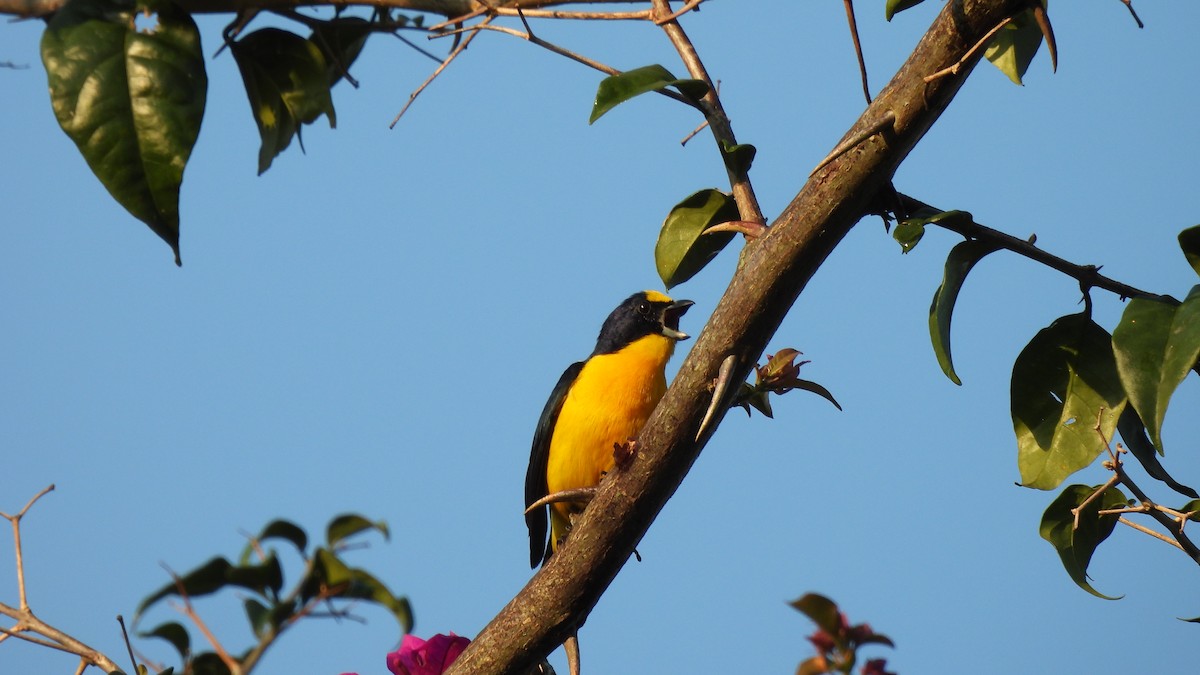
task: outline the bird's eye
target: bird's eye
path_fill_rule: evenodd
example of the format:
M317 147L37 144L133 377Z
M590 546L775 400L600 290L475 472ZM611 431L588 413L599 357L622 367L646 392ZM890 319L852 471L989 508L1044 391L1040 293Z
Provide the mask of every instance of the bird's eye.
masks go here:
M649 302L643 300L638 303L636 307L636 311L640 314L645 315L649 315L651 308Z

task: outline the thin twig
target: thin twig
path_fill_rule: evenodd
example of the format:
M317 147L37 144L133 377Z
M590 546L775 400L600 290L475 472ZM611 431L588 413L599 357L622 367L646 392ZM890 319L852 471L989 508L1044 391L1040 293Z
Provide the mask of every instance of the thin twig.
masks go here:
M1179 542L1158 532L1129 520L1121 516L1118 521L1138 531L1151 536L1182 550L1186 550Z
M654 23L661 26L662 24L675 20L681 16L697 8L705 0L689 0L685 5L678 10L667 15L654 19Z
M439 32L444 30L449 26L463 23L484 14L491 14L495 16L517 16L522 13L530 17L542 19L581 20L645 20L651 18L651 10L601 12L595 11L565 11L528 8L519 5L515 7L481 7L458 17L454 17L433 25L427 29L432 32ZM695 4L705 1L699 0Z
M1122 298L1134 298L1161 299L1165 296L1148 292L1099 274L1099 267L1091 265L1079 265L1049 253L1030 242L980 224L972 219L968 222L964 219L948 218L930 224L952 231L969 238L983 240L1037 262L1077 280L1088 288L1099 288L1113 293ZM943 210L901 193L896 193L906 214L923 209L929 209L939 212Z
M526 28L525 32L503 26L478 24L443 32L429 37L435 39L478 30L486 30L514 36L610 76L621 75L622 71L542 39L533 33L527 21L523 23ZM655 92L694 108L700 108L694 102L675 91L668 89L662 89Z
M945 76L954 75L966 64L973 60L979 51L990 42L997 32L1009 24L1014 18L1010 16L1001 21L963 55L961 59L950 67L943 69L925 77L924 80L927 83Z
M1140 503L1148 507L1148 514L1166 528L1174 538L1175 543L1198 564L1200 564L1200 550L1183 531L1182 523L1178 522L1162 511L1156 508L1152 508L1155 504L1125 472L1123 463L1119 461L1112 462L1113 477L1128 489ZM1106 447L1110 446L1109 440L1105 437L1098 420L1095 430ZM1147 531L1142 528L1134 527L1142 531Z
M20 521L34 504L43 496L55 489L55 485L51 484L33 496L17 514L11 515L0 511L0 516L10 521L13 532L16 573L18 585L19 607L22 612L29 612L29 605L27 599L27 591L24 574L23 555L20 527Z
M1073 529L1078 530L1080 523L1080 519L1083 509L1098 497L1118 482L1119 478L1117 474L1113 474L1106 483L1096 489L1081 503L1076 507L1070 510L1074 516Z
M685 146L688 142L704 129L710 125L707 119L706 119L692 131L683 138L680 142L681 146Z
M845 9L860 72L862 88L868 106L872 100L869 87L866 67L855 16L852 0L844 0Z
M1131 0L1121 0L1121 2L1127 6L1127 8L1140 29L1144 28L1144 24L1132 6Z
M181 612L194 623L212 647L214 651L231 673L241 673L241 665L226 650L192 606L189 596L183 584L182 578L163 563L162 566L172 578L179 596L183 604L182 609L173 605L176 610Z
M400 119L426 87L433 82L458 55L468 47L470 43L478 34L480 29L486 26L493 18L489 16L474 28L450 53L439 65L431 75L415 90L411 93L409 99L388 127L393 129Z
M726 157L725 148L737 146L737 141L714 84L697 52L677 18L672 18L673 13L668 0L653 0L653 9L655 20L666 33L692 78L700 80L708 86L708 90L700 102L700 107L709 123L722 157ZM735 166L726 160L726 169L735 201L738 206L741 220L766 223L745 166Z

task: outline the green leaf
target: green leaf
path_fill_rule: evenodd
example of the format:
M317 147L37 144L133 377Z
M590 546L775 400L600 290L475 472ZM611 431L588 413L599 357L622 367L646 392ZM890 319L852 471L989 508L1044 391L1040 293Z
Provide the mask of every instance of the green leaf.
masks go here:
M307 543L307 536L304 530L290 521L283 519L277 519L267 524L257 538L246 545L239 559L239 564L246 565L251 559L253 554L257 549L256 544L261 544L269 539L283 539L293 544L301 555L304 554Z
M193 675L231 675L229 668L221 658L216 654L212 652L206 652L198 655L191 663L189 672Z
M1183 303L1137 298L1130 301L1113 335L1112 340L1118 371L1131 403L1146 426L1151 441L1161 454L1163 449L1161 428L1172 395L1200 357L1200 285L1193 288Z
M890 22L892 18L895 14L920 4L923 0L887 0L885 8L885 19Z
M933 296L928 321L932 345L939 364L948 378L957 385L962 384L953 367L950 344L952 315L957 298L967 275L977 262L987 255L998 249L995 245L974 239L958 243L949 253L946 261L943 280Z
M1179 244L1189 264L1197 274L1200 274L1200 226L1195 226L1182 231L1178 236Z
M1117 420L1126 403L1125 394L1118 377L1109 334L1093 322L1086 312L1059 318L1033 338L1016 359L1011 382L1011 411L1018 444L1018 463L1023 485L1045 490L1056 488L1067 476L1089 465L1104 448L1104 439L1112 439Z
M327 527L327 545L333 549L340 541L365 530L374 529L380 532L386 541L391 534L385 521L370 521L358 514L344 514L332 519Z
M998 31L983 55L1017 85L1023 85L1022 78L1042 42L1042 32L1035 19L1032 10L1026 10L1014 16L1013 20Z
M265 635L270 624L271 614L270 610L264 605L253 598L245 598L243 604L254 635L260 639Z
M329 73L325 59L317 45L292 33L277 28L266 28L254 32L233 43L230 48L238 65L261 138L258 169L260 175L269 168L274 158L288 146L293 135L300 139L301 124L310 124L324 114L328 117L331 128L336 127L336 117L330 93Z
M1200 499L1193 499L1177 509L1175 509L1183 513L1191 513L1186 520L1191 521L1200 521Z
M830 402L840 411L842 408L827 388L815 382L802 379L795 379L790 383L794 388L804 390L818 395Z
M282 600L273 605L270 611L269 620L273 629L277 631L290 619L296 614L298 608L295 600Z
M231 564L223 557L218 556L179 578L167 584L143 600L136 609L134 621L136 623L146 608L163 598L180 594L180 590L190 598L206 595L216 592L228 585L241 587L264 594L268 589L277 594L282 585L282 570L275 555L271 555L262 564L235 566Z
M350 67L358 57L372 32L370 22L359 17L343 17L316 24L309 40L319 48L327 65L328 82L331 87L348 75ZM352 79L351 84L358 86Z
M908 253L914 248L924 235L926 225L934 223L961 221L970 222L974 219L969 212L959 210L941 211L923 207L917 210L899 223L894 231L893 236L902 248L902 253Z
M176 622L166 622L148 631L138 633L139 637L147 638L156 637L168 641L178 652L182 660L186 661L190 653L190 637L185 627Z
M721 146L723 158L727 167L732 171L736 173L741 173L748 172L756 155L756 150L755 146L748 144L731 144L723 141Z
M677 78L660 65L655 64L638 68L605 78L599 85L589 123L593 123L614 107L630 99L642 94L674 86L685 96L696 102L707 93L707 86L700 80Z
M1075 517L1072 510L1078 507L1099 488L1076 484L1068 486L1046 509L1040 525L1040 535L1055 547L1068 574L1081 588L1098 597L1106 599L1119 599L1101 594L1090 585L1086 572L1094 551L1112 532L1119 518L1116 514L1100 516L1098 511L1119 508L1126 505L1126 496L1117 487L1110 487L1080 510L1079 528L1074 527Z
M806 616L816 624L818 628L828 634L834 640L840 640L842 623L839 608L833 601L826 597L815 593L808 593L788 604Z
M703 189L689 196L673 207L664 222L655 246L655 260L658 273L668 290L690 279L712 260L729 242L735 234L731 232L718 232L703 234L708 227L740 218L734 198L715 189Z
M52 107L59 124L78 148L91 169L115 200L169 244L179 265L179 193L184 170L198 135L205 106L207 82L199 33L191 17L172 3L153 3L157 24L152 30L138 31L133 16L149 6L126 0L72 0L55 13L41 39L41 56L47 72Z
M907 219L900 222L893 231L892 236L900 245L902 249L902 253L906 254L914 248L924 236L926 221L918 219Z
M1192 488L1176 481L1160 463L1154 447L1147 436L1144 425L1133 406L1127 405L1118 419L1117 429L1124 441L1126 447L1144 468L1149 476L1162 482L1183 495L1195 498L1200 498L1199 494Z
M380 581L368 572L361 569L348 567L337 555L328 549L319 548L316 553L315 577L324 585L331 597L358 599L376 603L389 610L393 615L405 633L410 632L413 625L412 607L406 598L396 596Z

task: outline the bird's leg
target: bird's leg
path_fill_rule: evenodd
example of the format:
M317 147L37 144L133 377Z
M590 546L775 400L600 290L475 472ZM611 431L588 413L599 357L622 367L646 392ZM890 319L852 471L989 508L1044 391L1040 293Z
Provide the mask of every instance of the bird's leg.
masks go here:
M571 675L579 675L580 671L580 658L578 638L578 630L574 628L563 644L564 650L566 654L568 663L569 671Z

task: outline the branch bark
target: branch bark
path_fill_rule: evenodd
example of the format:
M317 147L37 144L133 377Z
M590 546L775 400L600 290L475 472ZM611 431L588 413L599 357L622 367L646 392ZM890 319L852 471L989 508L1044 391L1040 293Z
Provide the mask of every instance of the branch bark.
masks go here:
M555 648L590 612L697 458L711 431L694 440L709 402L721 362L732 354L736 362L734 376L744 379L807 282L854 224L866 213L879 190L888 188L894 171L948 105L976 63L970 60L957 73L926 83L924 77L959 61L994 25L1027 6L1025 0L953 0L945 6L904 65L845 136L849 138L891 113L896 118L890 132L871 136L814 174L765 236L747 243L740 267L668 391L640 436L639 453L629 469L610 472L564 545L511 602L482 631L448 671L454 675L481 673L522 673Z
M496 0L492 2L482 2L478 0L345 0L333 3L328 0L178 0L178 4L186 11L193 14L208 14L231 13L253 10L279 10L310 6L356 6L393 9L441 15L450 18L460 17L479 10L486 10L490 6L509 6L515 4L515 0ZM49 16L61 8L68 0L0 0L0 14L8 14L24 18L36 18ZM525 9L576 4L628 4L638 0L520 0L520 6Z

